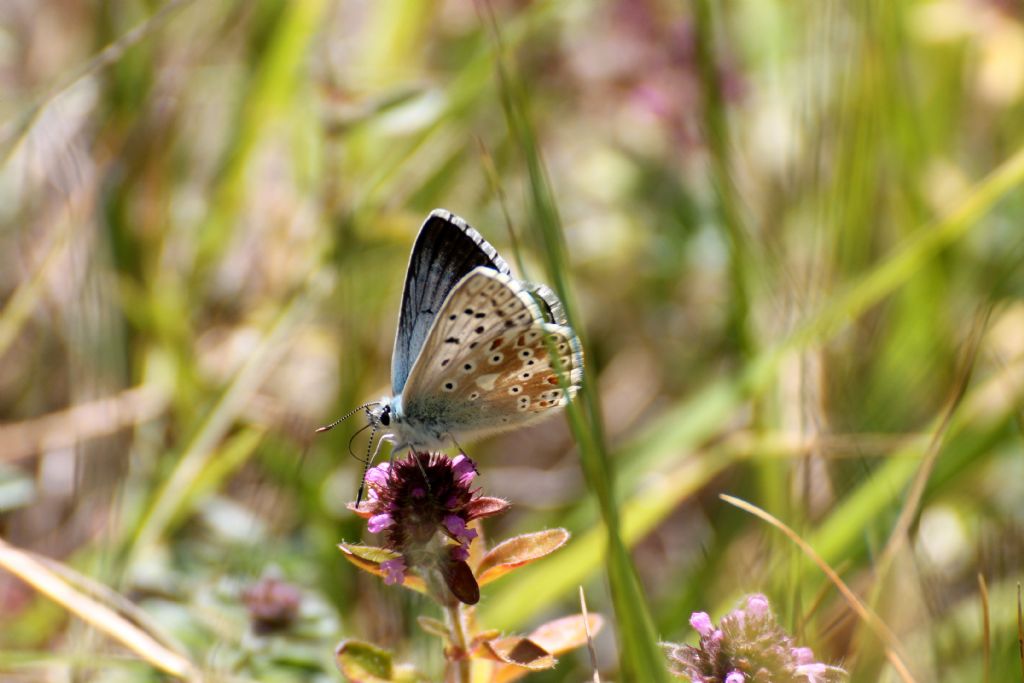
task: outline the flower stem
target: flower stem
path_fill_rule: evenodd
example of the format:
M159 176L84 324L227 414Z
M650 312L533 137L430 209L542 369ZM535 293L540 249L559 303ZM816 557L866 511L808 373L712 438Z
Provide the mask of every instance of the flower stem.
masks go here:
M469 657L463 613L463 607L460 602L455 601L447 606L447 615L452 645L455 650L454 656L451 662L456 668L456 680L460 683L471 683L471 661Z

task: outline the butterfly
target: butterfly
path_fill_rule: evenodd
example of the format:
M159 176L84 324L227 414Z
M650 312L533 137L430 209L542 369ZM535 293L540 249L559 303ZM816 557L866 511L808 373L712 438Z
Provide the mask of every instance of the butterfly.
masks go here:
M413 245L406 275L392 359L392 394L355 410L365 410L373 431L386 430L378 443L392 443L392 454L407 448L417 452L446 448L453 444L524 426L550 416L574 397L582 384L583 352L579 338L567 324L563 306L550 287L519 281L492 245L460 217L439 208L429 214Z

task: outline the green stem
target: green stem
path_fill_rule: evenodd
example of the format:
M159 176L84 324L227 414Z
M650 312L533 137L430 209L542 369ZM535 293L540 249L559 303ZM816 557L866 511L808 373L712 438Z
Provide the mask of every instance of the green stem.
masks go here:
M451 642L455 650L454 656L449 665L455 665L456 679L459 683L471 683L471 664L468 654L468 643L466 638L464 618L462 612L462 603L454 601L446 607Z

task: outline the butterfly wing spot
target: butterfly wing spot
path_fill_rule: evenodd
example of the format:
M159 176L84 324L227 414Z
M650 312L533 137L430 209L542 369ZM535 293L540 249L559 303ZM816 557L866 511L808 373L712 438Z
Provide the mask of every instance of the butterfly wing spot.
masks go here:
M474 330L476 334L482 334L485 330L486 329L484 325L478 325Z
M474 310L471 308L467 308L464 310L464 314L468 316L472 316L474 314Z
M512 395L514 395L520 393L521 389L522 388L518 385L513 385L508 389L508 393Z
M453 381L449 380L442 384L442 390L446 392L450 392L454 391L457 387L457 383Z
M474 391L468 396L469 400L473 401L477 400L480 396L480 392Z
M531 373L529 372L523 372L519 374L519 379L523 381L527 380L531 377Z
M466 362L462 369L464 373L472 373L475 368L475 364L472 362Z
M450 344L456 344L456 345L460 343L459 339L455 337L449 337L445 339L445 343Z
M525 348L519 351L519 356L524 359L529 359L533 354L533 349Z
M501 364L504 359L504 355L501 353L496 353L491 355L488 361L491 365L497 365Z
M498 336L490 345L488 349L492 351L495 350L501 346L503 342L503 338Z
M451 359L450 358L446 358L441 361L440 366L443 367L447 366Z

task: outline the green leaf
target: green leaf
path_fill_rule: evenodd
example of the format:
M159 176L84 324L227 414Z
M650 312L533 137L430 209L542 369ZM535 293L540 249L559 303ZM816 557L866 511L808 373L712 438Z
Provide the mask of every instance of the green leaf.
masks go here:
M346 640L339 644L335 652L335 660L339 670L348 680L354 683L368 683L395 682L394 669L391 652L377 647L369 643L353 640Z
M383 562L400 557L399 553L384 548L354 544L340 543L338 546L346 560L363 570L381 577L386 575L380 566ZM423 593L427 591L422 578L406 570L404 581L401 585L408 589Z

